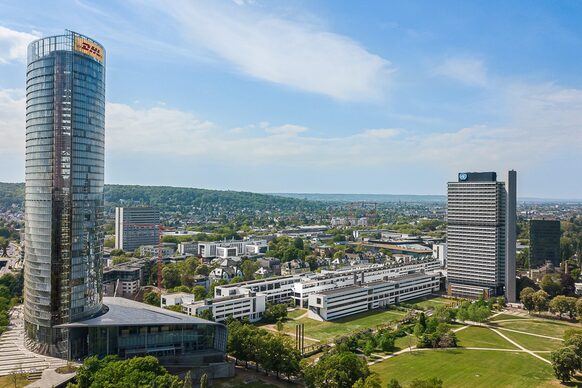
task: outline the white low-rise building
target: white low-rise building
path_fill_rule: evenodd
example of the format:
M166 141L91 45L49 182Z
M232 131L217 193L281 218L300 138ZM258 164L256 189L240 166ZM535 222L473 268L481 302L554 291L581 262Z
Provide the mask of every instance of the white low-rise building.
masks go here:
M313 319L322 320L331 320L384 307L428 295L439 290L441 274L436 273L415 273L395 277L389 280L371 282L365 284L327 290L309 295L309 309L308 316Z
M163 294L160 299L160 304L162 308L171 306L180 305L190 304L195 302L195 298L194 294L187 293L181 292L176 293Z
M258 293L247 290L241 290L242 293L186 304L181 307L186 314L198 316L205 310L210 310L213 318L216 322L224 322L230 317L237 319L247 319L251 322L255 322L260 320L266 308L266 295L262 293Z

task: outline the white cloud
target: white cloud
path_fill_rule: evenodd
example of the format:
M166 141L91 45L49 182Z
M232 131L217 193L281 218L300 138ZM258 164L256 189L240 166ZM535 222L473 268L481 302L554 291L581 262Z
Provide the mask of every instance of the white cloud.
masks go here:
M509 111L506 124L502 126L479 125L442 132L425 133L393 128L373 128L360 130L350 135L323 137L315 135L304 126L293 124L275 125L265 122L230 128L225 128L184 111L165 106L141 108L119 103L108 103L106 109L106 153L133 155L138 158L156 157L162 162L165 156L177 156L186 162L194 158L202 158L210 164L235 163L239 166L269 166L285 168L306 168L310 171L321 169L365 168L405 169L415 166L428 169L439 168L447 170L505 170L509 168L526 169L559 153L579 153L582 149L582 90L565 88L552 84L536 85L514 85L508 88L505 104ZM25 100L23 90L0 90L0 154L14 154L15 150L24 151L24 129Z
M326 95L341 100L364 100L380 98L388 82L389 74L393 71L389 61L368 51L358 43L344 36L331 32L312 22L298 21L271 15L252 6L243 7L215 2L208 3L178 1L161 4L159 8L169 13L177 22L188 41L199 47L203 47L223 59L229 62L238 70L252 77L287 86L296 89Z
M24 154L25 126L25 99L24 90L0 89L0 151L10 153L19 150Z
M275 127L265 127L265 131L271 134L282 136L293 136L303 132L307 131L307 128L300 126L288 124L283 125Z
M35 31L31 33L21 32L13 30L0 26L0 64L4 64L16 60L25 62L27 53L27 47L30 42L40 37L39 33Z
M447 59L434 70L435 75L444 76L460 82L470 86L486 86L488 82L487 70L482 60L471 58L456 57Z

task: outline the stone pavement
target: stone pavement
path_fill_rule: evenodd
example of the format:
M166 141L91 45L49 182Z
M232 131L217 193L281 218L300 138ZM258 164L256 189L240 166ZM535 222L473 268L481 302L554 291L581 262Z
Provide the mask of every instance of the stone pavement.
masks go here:
M7 331L0 336L0 376L4 376L13 373L30 373L37 374L48 368L55 368L66 365L66 361L61 359L40 355L27 350L24 345L24 337L23 314L22 305L18 305L11 311L10 324Z

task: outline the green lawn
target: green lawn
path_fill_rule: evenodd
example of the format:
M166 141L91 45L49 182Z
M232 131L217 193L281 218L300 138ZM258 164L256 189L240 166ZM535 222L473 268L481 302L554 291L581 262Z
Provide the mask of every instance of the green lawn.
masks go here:
M15 377L11 376L1 376L0 379L0 388L14 388L15 386L15 382L17 388L24 387L32 383L33 381L28 380L25 375L20 375Z
M416 346L417 342L417 338L413 335L403 337L399 337L395 339L395 347L394 352L398 351L414 346Z
M470 327L456 333L458 340L458 345L464 347L498 348L505 349L518 349L516 347L490 329L481 327ZM538 349L542 351L546 349Z
M291 333L295 333L295 324L305 324L305 336L321 340L328 340L341 335L367 328L375 328L376 326L400 319L406 314L395 310L376 310L332 321L318 321L307 318L303 318L299 320L284 322L284 331Z
M507 314L502 313L490 319L490 321L508 320L512 320L527 319L524 317Z
M502 330L501 332L508 337L527 349L533 351L551 351L555 350L563 345L562 341L543 338L530 335L506 331Z
M308 311L305 309L294 309L296 310L289 311L288 314L288 318L293 319L298 317L306 313Z
M438 306L444 306L452 304L457 301L454 299L450 299L442 297L424 297L426 298L421 298L403 302L408 305L412 305L419 309L430 309L434 308Z
M442 350L420 351L400 355L371 366L371 370L379 374L383 382L383 387L391 378L395 378L403 385L408 384L412 379L417 378L425 379L435 377L442 379L445 387L499 387L503 386L520 387L533 387L546 386L554 381L552 369L550 365L543 362L526 353L468 350Z
M547 320L516 320L512 321L495 323L495 325L506 328L554 337L562 338L565 330L577 327L582 329L581 325L572 326L564 323Z

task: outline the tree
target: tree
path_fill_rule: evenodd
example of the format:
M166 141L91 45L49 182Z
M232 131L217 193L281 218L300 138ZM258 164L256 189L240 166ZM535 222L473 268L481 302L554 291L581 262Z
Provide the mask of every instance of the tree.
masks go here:
M208 375L205 373L203 373L200 379L200 388L208 388Z
M520 293L520 300L524 306L528 311L531 311L535 309L535 304L533 298L535 291L534 289L530 287L525 287Z
M136 387L151 386L167 388L177 388L183 385L177 377L169 374L167 370L161 366L156 358L151 356L141 357L136 357L126 360L119 360L113 356L108 356L100 360L94 356L86 359L77 372L77 384L70 384L69 386L75 388L104 387Z
M243 274L243 277L245 281L253 280L254 278L254 274L260 267L259 263L255 261L249 259L242 262L241 266L241 270Z
M387 383L386 388L403 388L401 384L395 379L393 378Z
M371 340L367 340L369 341L366 341L362 349L364 355L369 356L370 356L373 351L375 350L375 346L373 341Z
M194 295L196 300L201 300L205 298L206 298L207 294L206 288L203 286L199 285L192 288L192 292Z
M546 292L549 296L554 297L560 293L562 289L561 285L559 283L555 282L552 276L548 274L543 277L540 283L541 289Z
M442 388L443 386L443 381L438 378L434 377L429 379L424 380L416 378L409 383L409 388Z
M210 268L205 264L200 264L196 269L196 274L199 275L208 276L210 272Z
M340 351L334 352L332 351L322 356L318 362L305 368L304 373L305 380L308 387L326 388L351 387L354 383L360 379L365 379L370 373L366 361L349 351Z
M197 317L210 321L212 321L214 320L212 312L212 310L208 308L203 310L198 314L197 313Z
M547 292L543 290L539 290L532 295L533 302L535 307L535 310L539 312L543 312L548 310L548 306L549 296Z
M582 319L582 298L581 298L577 300L575 305L577 316L580 318L578 319Z
M564 382L570 381L576 370L580 366L580 361L573 347L563 347L551 353L550 357L554 371L555 376L561 381Z
M365 378L366 379L361 378L356 381L352 387L353 388L381 388L381 381L379 376L375 373L371 373L370 375Z
M500 309L504 308L506 305L506 301L504 296L499 296L498 298L497 296L496 302Z
M274 323L287 317L287 305L283 304L278 304L274 305L269 305L265 310L263 314L263 321L267 323Z
M378 345L380 349L385 352L390 352L394 350L395 341L394 336L388 333L384 333L386 334L381 335L379 339L378 340Z
M181 285L181 275L179 270L177 266L172 264L164 266L162 270L162 283L163 287L167 289L176 287Z
M564 345L567 347L571 347L574 352L575 352L577 356L579 361L582 363L582 334L579 334L571 336L564 341ZM577 365L579 366L575 369L581 369L582 365Z
M562 296L564 295L559 295L552 299L549 303L549 308L552 313L557 313L561 316L567 314L572 319L576 314L576 307L577 299L572 297Z
M144 295L143 302L147 304L149 304L153 306L160 307L161 303L160 296L158 293L154 292L149 292Z

